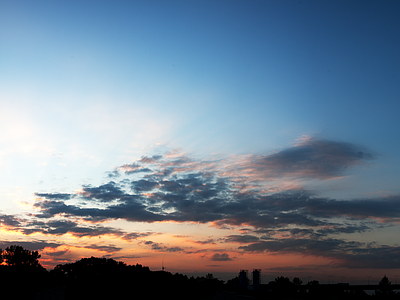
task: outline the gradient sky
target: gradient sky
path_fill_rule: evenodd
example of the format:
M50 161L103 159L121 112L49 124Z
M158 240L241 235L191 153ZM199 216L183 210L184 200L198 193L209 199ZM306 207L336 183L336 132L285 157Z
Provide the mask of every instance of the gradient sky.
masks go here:
M377 282L385 274L393 281L400 272L400 184L400 55L400 3L395 1L36 1L0 1L0 248L16 244L42 253L41 264L48 268L89 256L111 257L132 264L140 263L158 271L163 261L168 271L189 274L211 273L225 280L236 276L240 269L262 269L264 283L278 276L299 276L305 283L311 278L323 283L339 281L343 275L349 283Z

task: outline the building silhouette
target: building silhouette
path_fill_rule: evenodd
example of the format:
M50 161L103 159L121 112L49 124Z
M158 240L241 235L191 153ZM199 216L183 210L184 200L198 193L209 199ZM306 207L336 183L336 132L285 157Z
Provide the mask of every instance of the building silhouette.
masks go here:
M253 274L253 290L257 291L260 290L260 286L261 282L260 280L261 276L261 269L253 269L252 276Z
M248 271L246 270L240 270L239 277L239 289L242 290L247 290L248 280L247 275Z

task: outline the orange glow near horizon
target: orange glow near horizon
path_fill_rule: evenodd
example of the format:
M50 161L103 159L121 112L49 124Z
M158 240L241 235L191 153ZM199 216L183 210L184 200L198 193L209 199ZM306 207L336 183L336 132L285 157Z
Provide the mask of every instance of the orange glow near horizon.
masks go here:
M318 280L323 284L328 279L327 275L332 275L339 279L345 271L350 282L363 282L363 277L359 275L359 270L349 270L337 267L337 263L333 259L301 254L270 253L264 252L244 252L238 249L239 243L226 243L219 239L219 235L215 235L207 241L208 236L197 236L186 234L183 229L182 235L162 234L156 234L128 242L116 236L86 237L79 238L69 234L54 238L39 234L34 235L36 240L61 243L58 247L46 247L39 251L41 255L40 264L49 271L59 264L71 263L86 257L103 257L112 258L130 265L140 264L149 267L152 271L161 270L162 262L168 271L172 273L191 274L224 273L224 280L232 278L242 269L248 270L261 269L263 274L263 280L268 281L280 276L300 277L305 282L311 273L314 280ZM23 235L17 232L5 232L2 227L2 237L12 238L17 242ZM170 222L169 226L178 226ZM173 250L179 246L182 250Z

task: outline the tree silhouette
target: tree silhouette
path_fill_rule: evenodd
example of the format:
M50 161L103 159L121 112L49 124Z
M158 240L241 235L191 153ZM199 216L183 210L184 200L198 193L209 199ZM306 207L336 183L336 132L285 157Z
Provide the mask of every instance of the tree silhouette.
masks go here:
M278 298L285 298L294 297L297 291L297 288L293 282L292 283L288 277L279 276L281 277L276 277L275 280L269 283L270 289L271 287L273 297Z
M294 277L293 280L292 279L294 285L297 286L301 286L302 282L303 283L301 279L297 277Z
M379 289L375 291L375 295L379 297L380 298L386 298L390 297L394 295L394 291L392 291L390 286L391 284L391 283L386 275L384 275L384 276L379 282Z
M40 254L36 251L31 251L23 248L22 246L12 245L0 251L0 260L2 263L0 266L0 280L2 287L2 295L5 299L12 296L13 299L32 299L35 294L47 289L51 284L48 272L40 264L38 260L40 258Z
M23 248L23 247L15 245L6 248L5 250L1 251L1 255L0 262L5 261L6 265L11 266L28 266L41 267L41 266L38 260L41 256L37 251L31 251Z
M379 282L379 286L382 287L389 287L387 286L391 285L391 283L386 275L384 275L384 276Z

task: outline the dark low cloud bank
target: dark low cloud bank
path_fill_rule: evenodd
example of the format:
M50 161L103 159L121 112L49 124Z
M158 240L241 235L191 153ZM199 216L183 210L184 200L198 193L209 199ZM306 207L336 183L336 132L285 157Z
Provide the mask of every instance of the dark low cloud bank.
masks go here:
M167 155L144 156L138 161L120 166L107 175L114 180L98 186L83 186L80 192L75 194L55 193L36 193L37 224L32 223L21 230L27 234L39 231L46 234L61 235L67 232L77 236L89 236L112 234L128 240L146 236L135 233L131 234L93 223L119 219L134 222L158 222L163 221L209 223L222 228L237 226L248 226L246 234L228 236L218 242L237 243L241 252L301 253L334 258L351 267L372 266L377 265L384 266L383 261L399 251L397 247L381 246L368 247L360 243L338 239L339 235L364 232L400 221L400 197L396 196L371 199L356 199L349 201L319 197L301 189L273 193L263 192L262 183L282 178L307 178L325 180L346 175L348 170L373 160L377 157L361 147L348 143L309 138L303 140L296 145L273 154L243 157L238 163L229 165L226 161L198 161L177 152ZM148 241L147 245L155 251L172 252L184 251L178 247L169 247ZM1 220L11 226L21 227L18 219L11 216L0 215ZM231 259L224 254L215 254L211 260L220 261ZM79 219L93 224L85 226L76 223L73 219ZM125 177L119 181L115 180L121 171ZM394 257L393 266L399 265ZM62 218L66 221L53 221Z
M394 269L400 268L400 246L379 245L349 241L341 239L326 238L314 239L301 239L289 238L285 239L260 241L244 246L238 248L246 252L264 252L286 254L295 254L310 255L330 258L336 260L335 267L359 268Z

